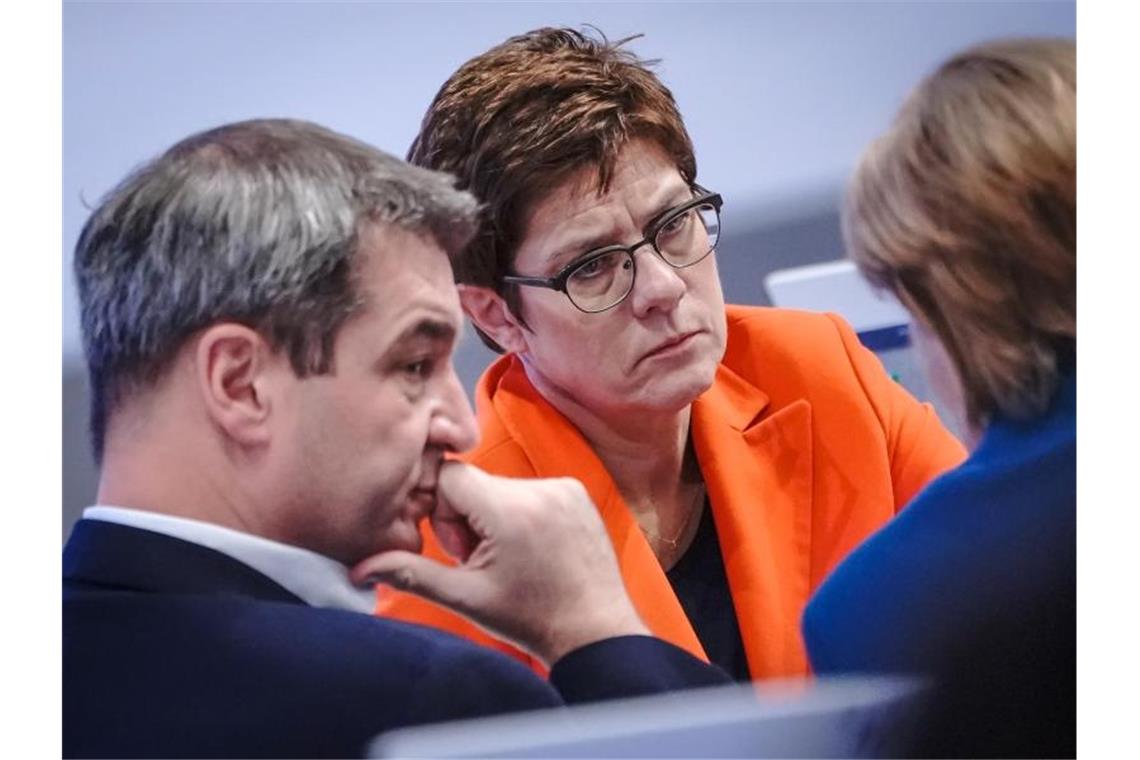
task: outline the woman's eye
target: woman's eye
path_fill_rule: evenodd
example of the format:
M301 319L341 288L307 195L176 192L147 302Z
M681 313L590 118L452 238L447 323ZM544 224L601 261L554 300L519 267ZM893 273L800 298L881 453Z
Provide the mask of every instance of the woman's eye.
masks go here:
M689 220L694 211L688 211L673 218L663 225L658 231L658 235L672 235L682 230Z
M587 262L576 270L575 274L580 275L589 276L597 273L601 268L601 263L599 259L595 259Z
M623 256L619 253L610 253L596 257L585 262L575 270L572 275L576 280L591 279L603 275L608 271L613 269L622 260Z

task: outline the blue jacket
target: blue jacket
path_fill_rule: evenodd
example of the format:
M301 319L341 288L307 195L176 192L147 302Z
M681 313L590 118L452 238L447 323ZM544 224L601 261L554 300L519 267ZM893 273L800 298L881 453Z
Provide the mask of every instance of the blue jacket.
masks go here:
M400 726L728 682L728 676L663 642L647 637L621 637L579 649L555 665L549 684L515 661L430 629L345 611L310 607L270 579L226 555L198 545L148 531L99 521L79 521L65 548L63 562L63 752L66 757L98 756L289 757L361 756L375 734Z
M967 462L930 483L899 515L855 550L827 579L810 602L803 617L803 630L812 666L817 673L861 671L892 672L933 672L944 649L988 624L996 616L1043 593L1075 593L1076 557L1076 373L1066 376L1046 414L1025 423L996 418Z
M820 674L860 672L914 673L930 676L937 685L929 714L909 754L952 756L1071 756L1075 753L1076 505L1076 369L1066 374L1047 412L1028 422L994 419L968 461L928 485L901 514L854 551L827 579L805 609L803 631L812 666Z

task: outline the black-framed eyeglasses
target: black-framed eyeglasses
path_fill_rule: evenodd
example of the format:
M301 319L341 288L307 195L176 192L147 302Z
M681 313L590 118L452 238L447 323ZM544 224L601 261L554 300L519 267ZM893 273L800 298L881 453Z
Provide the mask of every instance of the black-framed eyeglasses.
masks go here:
M723 204L722 195L694 185L696 197L665 212L649 225L642 240L630 246L614 245L590 251L572 262L550 278L507 275L502 277L502 282L556 290L565 293L575 307L584 312L595 313L607 310L622 302L632 290L636 275L635 252L644 245L650 245L660 258L671 266L680 269L697 264L715 250L720 235L720 210Z

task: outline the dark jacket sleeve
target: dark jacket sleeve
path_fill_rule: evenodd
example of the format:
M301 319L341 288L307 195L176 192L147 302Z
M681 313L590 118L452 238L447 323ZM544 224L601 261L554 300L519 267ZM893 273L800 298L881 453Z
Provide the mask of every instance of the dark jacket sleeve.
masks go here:
M563 700L552 685L518 662L497 652L475 647L456 639L435 651L426 666L426 672L406 694L404 723L408 725L472 718L511 712L528 711L563 705Z
M555 664L550 673L550 681L568 704L655 694L673 690L724 685L733 681L722 669L697 659L685 651L662 640L648 636L623 636L596 642L569 653Z

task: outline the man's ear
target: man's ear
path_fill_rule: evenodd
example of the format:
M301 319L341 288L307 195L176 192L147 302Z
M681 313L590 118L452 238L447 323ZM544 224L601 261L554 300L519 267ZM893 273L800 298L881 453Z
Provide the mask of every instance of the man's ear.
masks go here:
M511 312L503 298L493 290L488 287L458 284L459 296L463 310L477 327L490 337L508 353L523 353L527 350L526 330Z
M256 331L246 326L234 323L220 323L207 328L197 340L195 359L196 375L205 410L213 422L238 444L254 446L266 443L269 437L268 419L271 407L272 374L279 369L275 365L284 359L274 355L265 339Z

